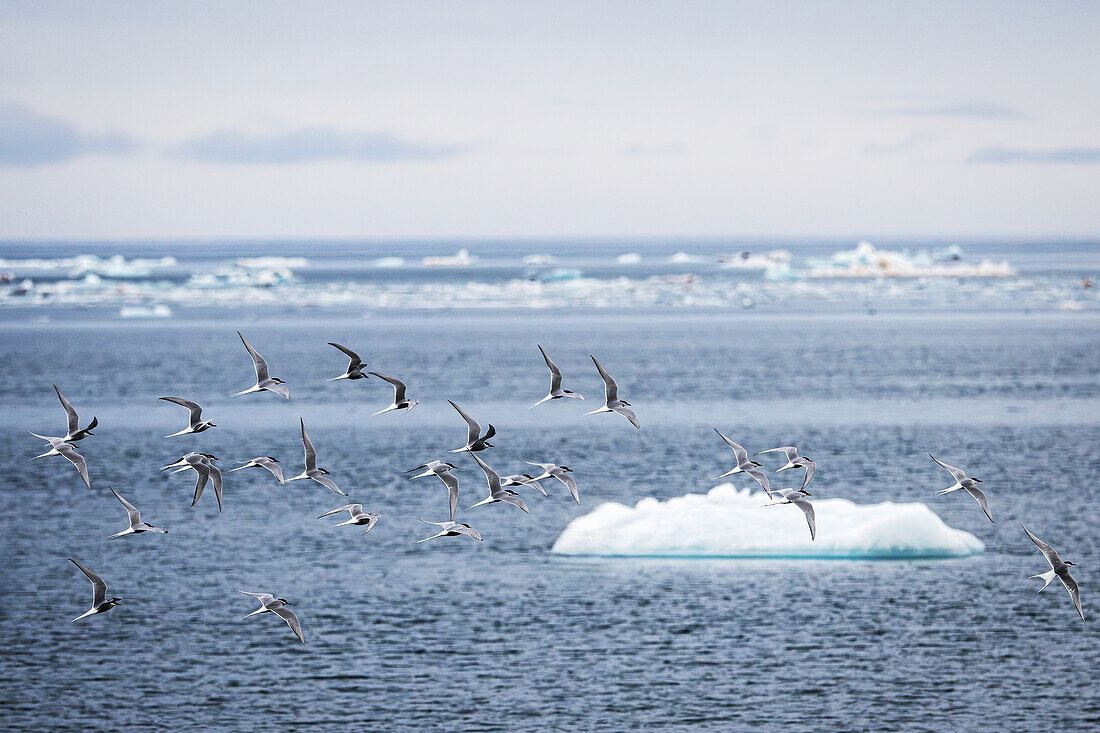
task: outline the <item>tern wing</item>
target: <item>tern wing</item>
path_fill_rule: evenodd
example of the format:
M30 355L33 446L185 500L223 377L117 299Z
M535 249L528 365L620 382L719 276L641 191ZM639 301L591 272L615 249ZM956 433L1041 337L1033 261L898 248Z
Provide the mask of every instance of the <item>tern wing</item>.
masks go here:
M71 435L79 430L79 419L76 411L69 402L59 390L57 386L53 385L60 401L67 416L67 424L68 428L67 435Z
M1033 542L1041 551L1052 568L1061 561L1057 552L1050 546L1031 533L1027 528L1020 524L1021 527Z
M479 424L467 414L456 404L452 401L448 400L449 404L458 412L468 425L468 438L467 445L471 445L477 441L481 432L481 428Z
M352 510L352 514L354 514L354 509L362 510L362 504L348 504L328 511L317 517L319 519L344 511Z
M239 331L237 332L254 363L254 367L256 375L257 383L263 382L265 380L269 379L269 368L267 363L263 357L250 345Z
M93 607L97 607L105 602L106 588L106 584L100 577L78 561L67 558L74 564L85 574L92 584L93 590Z
M471 452L470 454L482 469L486 477L490 492L493 497L505 493L502 488L500 478L498 474L475 454Z
M606 371L594 357L590 355L595 365L596 366L605 385L605 403L610 404L612 401L617 400L617 385L615 381Z
M805 513L807 522L811 533L811 540L814 541L816 534L816 526L815 513L812 505L808 500L793 498L790 501L801 509Z
M304 459L307 472L315 470L317 461L316 451L308 435L304 426L304 419L300 418L302 437L304 449Z
M556 392L561 389L562 379L562 375L560 370L548 356L543 348L539 344L539 349L550 372L551 376L551 384L549 392L552 396Z
M360 358L357 354L346 347L334 342L328 342L330 346L335 347L349 357L350 361L348 369L349 372L354 370L362 366L362 362Z
M1082 620L1085 620L1080 600L1079 590L1076 581L1067 573L1058 577L1067 590Z
M508 493L498 499L501 501L516 506L526 513L531 514L530 510L525 503L519 496Z
M771 497L771 491L768 478L764 472L756 468L750 468L743 471L757 481L767 494Z
M464 524L458 524L453 527L451 531L457 532L471 537L478 541L482 541L482 536L476 529Z
M778 452L783 452L789 461L796 457L797 457L797 448L788 446L786 447L781 447L759 451L753 455L760 455L765 453Z
M200 405L195 402L176 397L160 397L159 399L180 405L186 407L190 412L190 424L193 425L201 421L201 415L202 409Z
M958 468L944 463L935 458L933 455L929 454L930 458L943 468L949 471L950 474L960 483L967 478L964 472Z
M293 611L279 603L279 607L272 609L272 612L281 617L290 627L302 643L305 644L299 620Z
M133 526L141 523L141 519L139 511L136 507L125 499L114 490L113 487L108 487L114 495L125 508L126 509L131 526Z
M73 464L77 469L82 479L88 488L91 489L90 481L86 462L83 456L80 455L70 444L62 443L55 448L59 453Z
M986 496L982 491L976 488L968 487L963 487L979 504L990 521L994 523Z
M311 478L333 492L342 496L346 496L347 494L341 490L333 480L324 475L313 475Z
M457 506L459 491L459 483L456 477L452 475L448 469L443 471L436 471L435 473L448 488L448 492L450 515L451 520L453 522Z
M394 402L398 403L406 399L406 385L399 380L376 372L369 372L370 375L376 376L392 385L395 391L395 395Z
M259 465L271 472L281 486L285 483L282 469L279 463L271 461L264 461Z
M204 464L192 465L198 476L196 484L192 507L196 505L204 490L206 484L210 476L210 468Z
M262 593L250 592L237 589L237 592L255 597L260 602L266 606L269 603L275 601L275 597L271 594L267 593Z
M635 428L640 429L640 424L634 412L628 407L619 406L612 408L612 411L627 418L628 420Z
M748 457L747 450L737 443L731 440L715 428L715 431L735 453L735 459L739 465L748 461Z
M814 475L816 470L816 463L807 459L805 463L806 472L803 483L801 488L804 489L807 487Z

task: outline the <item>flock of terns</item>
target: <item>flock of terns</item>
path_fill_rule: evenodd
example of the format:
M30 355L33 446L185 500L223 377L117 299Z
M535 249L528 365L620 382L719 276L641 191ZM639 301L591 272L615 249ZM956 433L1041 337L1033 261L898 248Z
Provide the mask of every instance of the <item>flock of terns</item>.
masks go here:
M491 423L485 430L453 401L447 400L468 426L466 444L449 452L469 454L485 475L490 495L468 509L496 503L510 504L530 515L528 506L512 487L530 487L544 496L548 494L539 482L552 477L565 486L574 500L580 504L578 487L569 467L556 464L525 461L541 471L500 476L476 454L489 448L496 432ZM812 540L816 539L816 517L807 487L816 473L816 463L791 445L759 451L752 456L782 452L787 462L776 470L804 469L801 487L773 490L761 463L751 459L747 450L716 429L714 430L733 451L737 464L716 479L744 472L758 483L770 499L781 498L764 506L794 505L804 513ZM448 490L449 520L442 522L419 521L440 528L436 533L417 542L464 535L480 542L483 536L471 525L455 521L460 484L452 472L457 466L447 461L433 460L405 472L423 471L408 478L438 477ZM61 455L74 465L88 488L92 488L86 462L73 445L91 435L99 423L94 417L86 427L80 428L78 413L55 385L54 389L67 415L67 432L62 438L29 433L49 445L49 450L33 458ZM309 478L336 494L346 496L324 468L317 466L317 452L300 418L305 465L301 473L286 479L279 461L270 455L252 458L229 472L258 467L269 471L279 484ZM220 512L223 499L222 473L213 454L190 452L160 470L195 471L197 476L192 507L199 501L207 484L212 483ZM357 354L341 344L329 343L350 358L345 372L326 381L378 378L393 386L393 403L373 415L399 410L411 411L420 401L409 397L404 382L377 372L364 372L365 365ZM1057 577L1066 589L1080 617L1084 620L1078 587L1068 568L1075 563L1061 560L1057 552L1021 525L1027 535L1043 554L1051 570L1030 577L1045 580L1040 592ZM268 391L290 399L289 389L283 380L271 376L266 360L237 332L254 365L256 384L231 396ZM616 382L596 359L591 357L605 387L604 406L584 414L617 413L639 429L640 423L629 403L619 398ZM304 645L300 622L287 600L268 593L237 591L255 598L261 607L241 618L269 612L281 617ZM956 481L951 487L935 492L940 495L962 490L973 496L990 521L994 522L986 495L976 486L982 481L931 456L932 460L949 472ZM107 598L107 585L98 575L79 562L69 558L92 582L93 606L72 621L106 612L120 603L120 597ZM176 396L159 398L189 410L188 426L165 437L170 438L199 433L218 427L213 421L203 419L200 404ZM363 504L351 503L326 511L318 519L348 511L349 519L334 526L362 526L366 535L381 520L381 514L363 511ZM562 388L562 372L539 345L539 349L551 376L549 392L530 408L558 399L584 399L581 394ZM138 508L109 486L128 514L129 527L108 537L114 538L147 532L168 532L143 521Z

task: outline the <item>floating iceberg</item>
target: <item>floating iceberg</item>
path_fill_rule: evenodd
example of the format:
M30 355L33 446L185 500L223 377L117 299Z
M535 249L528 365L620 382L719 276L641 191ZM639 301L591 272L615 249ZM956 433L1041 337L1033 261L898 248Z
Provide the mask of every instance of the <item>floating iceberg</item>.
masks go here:
M422 258L422 265L429 267L461 267L468 266L477 261L478 257L470 255L468 249L462 248L454 256L429 256Z
M720 255L718 259L723 269L770 270L777 267L784 268L791 258L790 253L786 250L779 249L770 251L762 255L755 254L745 251L735 255Z
M568 555L634 557L902 559L962 557L983 552L984 544L970 533L949 527L923 503L884 503L859 505L844 499L813 498L817 525L817 540L811 541L803 513L795 507L783 505L766 507L767 495L722 484L706 494L690 494L662 502L652 498L641 499L633 508L616 503L604 503L588 514L572 521L555 542L552 552Z
M153 306L123 306L119 312L119 317L125 319L148 318L169 318L172 314L172 310L167 306L162 304L158 304Z
M641 255L637 253L626 253L628 254L623 254L617 257L617 263L621 265L628 265L639 264L641 261Z
M977 264L960 261L961 251L951 253L952 259L938 261L924 251L912 256L906 252L877 249L871 242L861 241L854 249L837 252L827 261L810 261L811 268L806 276L813 278L932 277L945 277L949 278L970 277L993 278L1014 276L1017 272L1006 261L996 262L984 260Z
M299 269L308 267L309 263L307 259L303 257L263 256L262 257L242 258L237 258L235 262L236 266L247 269L270 270L282 270Z
M684 251L680 251L668 257L667 261L671 264L699 264L704 263L708 260L704 257L690 254Z
M548 254L532 254L523 257L522 260L523 264L528 265L540 266L551 265L556 261L554 257Z
M404 258L393 256L378 258L372 261L371 266L377 268L399 268L403 267L405 263Z

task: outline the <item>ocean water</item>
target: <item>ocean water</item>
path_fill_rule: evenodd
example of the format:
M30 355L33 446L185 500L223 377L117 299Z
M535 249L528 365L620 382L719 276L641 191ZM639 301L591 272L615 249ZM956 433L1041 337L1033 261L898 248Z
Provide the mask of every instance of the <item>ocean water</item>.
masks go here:
M1089 290L1077 294L1082 310L1060 308L1061 296L1036 296L1035 282L1067 290L1100 273L1096 249L1010 245L987 252L1019 269L1016 294L946 300L881 283L872 308L853 291L825 306L805 293L743 305L666 307L648 300L482 308L327 304L173 301L169 318L119 318L124 299L0 304L0 524L5 642L0 648L0 726L14 729L281 728L412 730L670 729L675 730L1092 730L1100 726L1100 632L1095 631L1098 511L1091 502L1100 461L1100 320ZM568 524L602 505L707 493L733 456L711 427L755 450L792 443L819 462L813 499L924 504L950 527L977 536L985 552L951 559L572 557L550 551ZM460 512L486 539L448 538L417 545L447 513L443 484L401 473L462 444L466 430L446 398L499 431L484 459L503 473L521 471L524 459L555 461L574 467L582 504L551 479L547 498L521 489L533 515L500 505L464 510L488 492L473 459L459 454ZM308 481L279 486L261 469L227 474L221 514L210 489L192 509L193 475L158 472L191 448L217 454L224 469L258 454L276 455L290 474L301 468L300 416L337 484L383 520L368 534L316 516L347 501ZM96 490L89 492L62 458L28 461L40 447L24 430L55 435L64 426L53 383L100 429L81 444ZM357 348L373 369L404 379L423 403L410 413L372 416L393 394L378 381L324 382L347 363L327 340ZM1081 622L1062 588L1026 578L1048 567L1016 522L1020 521L1074 562L1088 623ZM427 298L439 284L507 283L516 274L409 267L386 271L396 286ZM253 380L238 328L291 386L291 401L265 394L230 399ZM640 416L640 432L615 415L581 416L603 397L589 354L597 354ZM237 621L256 605L234 588L272 592L293 602L308 643L304 647L270 614ZM926 456L930 452L984 480L996 525L962 492L937 498L951 478ZM540 342L587 400L525 408L546 393ZM90 585L66 557L76 558L100 574L124 604L104 615L69 623L89 606ZM623 277L618 254L657 251L632 243L560 255L564 267L587 257L607 281ZM196 399L219 427L202 435L164 439L184 424L183 409L155 399L164 394ZM170 534L105 539L127 524L110 484ZM336 268L310 274L314 287L373 279ZM62 244L41 256L9 245L3 257L64 257L90 250ZM217 255L185 268L270 252L261 243ZM805 533L804 519L793 507L776 507L776 524ZM974 292L1006 285L952 280L924 286ZM763 287L760 272L736 274L727 286ZM538 246L497 245L509 262ZM693 532L689 513L675 517L685 537ZM455 249L426 245L406 259ZM348 249L343 259L392 255Z

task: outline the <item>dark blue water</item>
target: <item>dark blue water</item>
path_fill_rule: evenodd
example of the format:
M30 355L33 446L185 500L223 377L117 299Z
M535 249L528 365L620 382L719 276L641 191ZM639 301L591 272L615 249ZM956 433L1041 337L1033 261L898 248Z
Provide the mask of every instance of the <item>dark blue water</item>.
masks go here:
M1096 508L1090 503L1100 462L1100 320L1091 314L784 315L729 313L388 313L338 318L301 311L240 311L201 321L104 322L71 313L44 324L12 317L0 324L0 524L5 642L0 649L0 722L10 728L367 728L384 730L728 729L1087 730L1099 727ZM549 552L566 523L602 503L707 491L730 460L712 425L754 446L796 444L819 461L814 496L925 502L951 526L972 532L986 544L985 554L959 560L897 562L574 559ZM459 513L486 537L416 544L447 511L439 482L406 482L401 472L462 444L465 432L447 397L499 430L487 460L502 471L519 471L523 459L560 461L576 469L582 502L578 508L554 481L547 500L528 493L532 517L501 504ZM316 516L346 501L310 481L278 486L261 470L227 474L224 512L209 493L192 509L193 474L166 476L156 470L194 447L231 461L271 453L292 469L301 465L297 418L304 415L321 460L351 497L385 516L370 534ZM85 416L99 415L99 434L81 443L96 489L90 493L61 458L27 461L39 447L23 430L56 433L64 423L50 385L56 382ZM389 403L390 391L376 382L326 383L345 366L329 340L359 348L372 368L404 378L424 403L408 415L369 415ZM1083 624L1059 586L1035 595L1044 561L1016 524L1019 519L1075 562L1088 624ZM267 394L231 400L226 395L251 384L251 366L233 331L241 327L293 390L290 403ZM598 354L642 419L641 432L613 416L580 417L601 395L588 353ZM967 496L933 496L951 481L926 453L932 452L984 479L998 524L990 524ZM293 602L309 643L303 648L280 620L269 615L236 621L255 605L233 589L271 591ZM544 394L547 380L535 343L546 346L586 402L524 408ZM124 605L73 625L90 601L89 584L65 558L74 556L101 574ZM163 394L196 398L221 428L188 438L161 438L183 426L183 409L155 400ZM114 486L169 534L105 539L125 527L125 514L106 486ZM459 455L463 509L487 493L472 459Z

